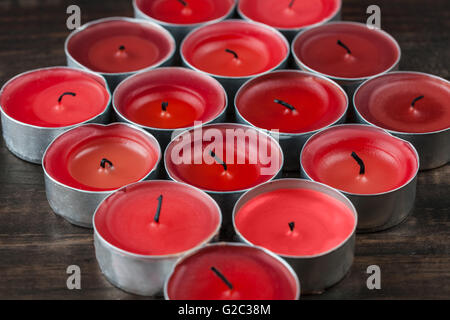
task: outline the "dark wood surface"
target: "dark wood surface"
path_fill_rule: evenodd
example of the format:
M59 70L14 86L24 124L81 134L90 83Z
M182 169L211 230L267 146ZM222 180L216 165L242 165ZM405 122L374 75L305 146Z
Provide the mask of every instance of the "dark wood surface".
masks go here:
M101 274L95 260L91 230L75 227L53 214L46 200L41 167L20 160L9 153L1 140L0 145L0 299L132 299L139 298L112 287ZM420 173L415 211L404 223L388 231L371 234L357 235L356 256L352 269L343 281L319 296L308 297L308 299L415 299L419 298L432 299L450 298L450 165L438 169ZM3 83L14 75L34 68L65 64L63 46L65 38L69 32L66 28L66 7L71 4L80 5L82 12L82 22L109 16L132 16L131 0L102 1L98 0L22 0L0 0L0 82ZM343 19L364 22L367 17L365 12L368 5L379 4L382 12L382 28L393 35L401 45L402 51L401 69L426 72L449 78L448 66L450 59L449 41L450 13L448 0L397 0L393 1L367 0L344 0ZM382 272L382 289L371 291L366 288L366 268L372 264L380 265ZM66 287L66 267L73 264L81 266L82 276L82 289L70 291Z

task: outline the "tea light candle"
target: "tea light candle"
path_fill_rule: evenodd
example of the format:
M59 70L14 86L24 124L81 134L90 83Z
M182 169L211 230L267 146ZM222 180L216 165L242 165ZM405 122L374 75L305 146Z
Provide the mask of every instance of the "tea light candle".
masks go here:
M239 89L235 101L236 115L239 122L250 124L262 129L271 131L274 136L278 139L285 155L284 170L298 172L300 152L303 145L312 134L330 125L344 122L348 104L346 93L334 82L324 77L301 71L287 70L279 70L250 80Z
M164 150L170 141L174 131L190 128L200 124L206 124L223 120L227 104L227 97L225 91L218 81L211 77L185 68L171 67L156 69L134 75L124 81L116 88L113 98L113 106L118 117L122 121L136 125L153 134L158 140Z
M51 207L55 213L63 217L73 224L85 227L92 227L92 216L96 207L105 197L114 191L128 184L149 178L154 175L161 157L161 151L157 140L150 134L133 126L125 124L115 124L107 125L90 124L77 127L66 132L59 136L50 144L43 157L43 165L47 198Z
M450 161L450 107L448 103L450 99L450 84L447 80L428 74L413 72L393 72L373 78L361 85L355 93L354 104L358 120L363 123L372 124L385 129L394 135L411 142L417 149L420 160L420 166L422 170L435 168L444 165Z
M212 124L203 127L187 131L179 135L168 145L164 156L166 169L170 178L176 181L187 183L199 188L208 193L220 204L224 217L223 230L222 235L226 237L232 232L231 215L234 203L241 194L247 190L272 179L280 173L283 162L283 155L279 144L270 136L252 127L238 124Z
M371 126L354 124L356 125L340 125L328 128L312 136L304 145L301 156L302 175L314 181L321 182L342 191L352 202L356 208L359 215L358 231L372 231L385 229L402 222L413 208L415 198L417 174L419 166L419 159L415 148L408 142L393 136L381 129Z
M87 69L100 73L107 79L112 90L125 78L139 71L143 71L160 66L171 64L171 60L176 48L174 39L168 31L156 24L149 21L119 17L114 17L92 21L73 31L68 37L65 43L65 49L68 66Z
M341 0L267 0L263 1L253 0L240 0L238 6L238 12L243 19L264 23L278 29L291 41L299 31L305 28L319 25L329 21L339 20L342 2Z
M300 291L300 286L296 275L286 262L272 253L262 248L233 243L217 243L219 244L208 245L182 258L174 267L165 284L165 300L298 300Z
M401 52L398 43L387 33L381 30L369 28L366 24L351 22L333 22L303 31L295 38L292 44L292 52L297 64L300 69L317 73L324 75L338 82L352 98L355 89L365 80L374 76L397 68L400 60Z
M289 54L289 45L283 35L273 28L257 23L248 22L240 20L227 20L221 22L207 25L194 30L186 37L181 46L181 54L184 64L191 68L211 75L220 81L227 91L231 102L233 101L235 92L248 79L284 66Z
M284 258L293 268L301 279L303 294L314 293L319 293L338 282L343 278L350 268L353 261L357 213L350 201L341 193L327 186L315 182L298 179L282 179L272 181L257 187L245 193L236 204L233 213L233 221L237 235L242 241L265 248Z
M150 296L162 291L164 282L175 262L183 255L211 241L217 234L220 228L221 220L221 214L219 208L212 198L205 193L191 186L175 182L161 180L140 182L122 188L105 199L98 207L93 218L94 230L94 242L98 263L103 273L112 284L126 291L137 294Z
M76 70L65 67L52 67L29 71L18 75L7 82L0 91L0 105L3 134L7 148L14 154L24 160L41 164L44 151L53 139L63 132L79 124L91 122L107 122L109 115L110 94L104 79L100 76L88 71Z
M171 32L179 44L186 34L196 27L208 23L217 22L227 18L233 14L235 6L235 0L223 0L219 1L213 0L133 0L133 5L136 18L148 19L159 24Z

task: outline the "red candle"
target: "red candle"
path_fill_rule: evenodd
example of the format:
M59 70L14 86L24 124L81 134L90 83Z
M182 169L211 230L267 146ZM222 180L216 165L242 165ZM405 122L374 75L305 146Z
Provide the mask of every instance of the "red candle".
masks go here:
M220 210L215 202L206 194L197 189L184 184L168 181L145 181L128 186L116 192L104 200L98 208L94 217L94 224L96 231L103 239L111 245L132 254L155 256L164 256L178 254L192 249L210 240L219 231L221 220Z
M269 27L259 24L247 22L240 20L228 20L201 27L189 34L185 39L181 47L181 52L185 62L192 68L221 77L247 77L270 71L278 67L286 60L289 53L288 45L286 39L277 31Z
M74 128L59 136L48 148L43 160L44 169L51 178L66 186L80 190L101 192L114 190L131 183L144 179L154 170L161 156L161 152L159 146L154 138L145 132L125 124L113 124L106 126L94 124L90 124Z
M347 98L345 92L335 83L325 78L298 71L286 71L274 72L255 78L242 87L236 96L236 108L239 114L248 122L256 127L268 130L278 129L282 133L290 133L294 134L312 132L337 122L345 114L347 107Z
M282 30L293 29L297 29L322 23L329 20L337 14L341 7L341 0L266 0L262 1L256 0L240 0L238 7L239 12L244 18L263 23Z
M375 78L368 81L358 89L354 100L356 109L363 118L374 125L393 131L408 133L430 133L450 128L450 107L448 103L450 99L450 85L448 81L434 76L421 73L409 72L397 72L386 74Z
M395 190L409 183L415 176L418 170L418 157L414 148L408 143L392 136L385 131L374 127L362 125L341 125L329 128L314 135L305 145L302 151L301 158L302 167L307 176L314 180L352 194L378 194Z
M122 18L109 18L94 21L73 32L68 38L66 42L66 52L71 59L75 60L75 63L96 72L107 74L128 73L159 65L170 58L175 50L175 42L168 32L159 26L150 22L142 21L134 19Z
M223 113L228 103L224 89L215 79L200 73L184 68L160 68L138 74L122 82L114 93L114 105L119 115L132 123L151 128L164 129L174 129L192 127L196 121L203 123L207 123L213 120Z
M350 22L337 22L323 25L301 32L294 41L292 45L293 54L300 66L307 70L317 72L334 78L345 79L361 79L370 77L390 70L396 66L400 59L400 48L395 40L389 35L383 31L369 28L365 24Z
M251 127L237 124L215 124L206 126L201 129L193 129L179 136L168 145L165 155L165 164L169 176L176 181L184 182L210 192L233 192L245 190L272 179L281 169L283 157L280 147L273 138ZM211 137L216 140L211 142Z
M135 0L135 7L139 9L141 12L155 20L165 23L183 25L198 24L220 19L230 14L233 9L235 4L234 0L222 0L218 1L214 0Z
M39 69L24 73L12 79L3 87L0 97L0 102L3 112L12 118L22 123L38 127L55 128L70 126L91 120L106 111L110 100L110 94L104 83L99 77L87 72L64 67L52 67L54 68Z
M222 244L207 246L182 259L177 264L166 282L165 293L167 299L176 300L294 300L299 298L299 285L296 277L292 270L283 260L260 248L234 244Z

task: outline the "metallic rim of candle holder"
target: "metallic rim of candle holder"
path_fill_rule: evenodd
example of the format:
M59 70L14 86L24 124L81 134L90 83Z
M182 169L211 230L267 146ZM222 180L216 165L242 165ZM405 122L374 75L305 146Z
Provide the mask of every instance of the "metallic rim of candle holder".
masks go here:
M89 119L73 125L58 127L43 127L25 123L13 118L6 113L1 105L0 106L3 134L6 146L10 152L22 160L41 165L44 153L50 143L58 136L64 132L71 129L84 124L95 123L104 123L108 120L112 96L105 78L100 74L84 69L75 69L78 71L86 74L98 81L104 86L108 94L108 101L103 111ZM40 68L24 72L17 75L12 78L5 83L0 90L0 96L2 95L5 88L11 83L22 76L36 72L60 69L72 71L74 69L66 66L55 66L51 67ZM23 130L29 131L25 134L23 132ZM30 142L31 138L35 142ZM20 139L17 141L18 136Z
M277 261L281 263L290 273L296 282L296 291L295 300L299 300L300 296L301 288L301 282L300 282L296 272L295 272L290 264L286 262L283 258L264 248L259 246L249 245L244 243L230 242L218 242L216 243L208 244L181 257L173 266L168 276L165 281L164 288L164 296L165 300L171 300L168 294L168 285L177 267L186 259L196 254L205 248L214 247L226 246L245 247L250 247L260 251L268 255L273 258Z
M260 185L242 195L236 203L233 210L232 218L234 230L238 240L253 246L254 244L245 238L238 229L235 222L236 215L240 208L248 201L261 194L282 188L305 188L309 190L314 190L328 195L341 202L351 210L355 219L352 231L343 241L333 248L319 254L298 256L292 255L276 254L287 261L301 278L302 288L303 294L317 294L339 282L349 270L353 262L354 254L354 246L356 229L358 221L358 214L353 204L343 193L336 189L322 183L304 179L292 178L284 178L271 181Z
M378 75L365 81L357 88L353 97L353 106L356 116L356 120L360 123L370 125L384 130L388 132L392 135L407 141L414 145L419 155L420 163L420 170L426 170L440 167L450 162L450 127L440 130L420 133L406 132L402 132L388 129L372 123L369 121L359 112L358 107L355 102L356 95L365 84L378 78L392 74L406 74L420 75L439 80L450 85L449 81L438 76L414 71L399 71L395 72L391 72ZM436 143L437 136L441 139L441 143ZM426 153L434 156L430 158L424 156Z
M285 70L280 70L274 71L269 74L258 76L247 81L240 87L235 96L234 101L234 109L237 121L244 124L249 125L265 132L271 135L279 138L279 143L285 155L285 167L287 164L294 165L289 161L290 157L287 156L289 150L291 152L295 151L295 158L291 162L295 162L295 166L292 166L293 169L299 169L298 164L298 158L300 155L301 149L303 145L310 136L322 130L335 125L338 124L344 123L346 118L349 107L349 102L350 100L345 90L334 81L322 75L300 70L295 70L287 69ZM244 90L254 82L265 76L280 74L283 73L296 73L300 75L305 75L315 77L321 79L330 83L338 89L344 95L346 102L345 109L338 119L333 122L318 129L306 132L298 133L292 133L280 132L276 133L271 130L261 128L250 122L240 113L237 104L237 100L242 91ZM293 149L293 145L297 146L298 150Z
M225 116L226 111L228 107L228 96L222 84L214 78L205 74L198 73L190 69L179 67L163 67L160 68L137 73L131 76L119 84L113 94L112 101L112 106L114 113L117 117L119 122L128 123L141 128L153 134L160 142L162 149L164 149L171 140L173 132L175 136L182 132L198 128L208 124L222 122ZM163 69L174 70L181 70L190 72L194 72L196 76L203 77L217 85L224 95L225 101L222 111L213 118L208 121L201 124L182 128L170 129L151 127L139 124L130 120L120 113L116 105L116 94L121 86L125 85L127 81L134 79L136 77L141 76L146 72L151 72L155 70L165 70Z
M220 230L222 222L222 218L221 209L211 196L199 189L191 185L184 183L167 180L153 180L149 181L141 181L127 185L115 191L104 199L97 207L92 217L92 223L94 231L94 243L97 261L102 272L109 282L122 290L135 294L146 296L152 296L162 291L166 279L173 266L178 259L207 245L214 240ZM104 201L115 193L132 186L143 183L154 183L162 182L181 185L205 196L217 208L219 216L218 224L214 231L200 243L194 247L178 253L163 255L148 255L132 253L117 247L110 243L101 236L95 225L95 217L100 207ZM136 285L142 287L136 289Z
M331 16L326 17L320 21L317 22L310 25L306 25L301 27L290 28L274 27L275 28L282 33L289 39L291 40L300 32L306 29L313 28L332 21L338 21L341 16L342 4L342 0L339 0L339 4L335 12L330 15ZM242 19L248 21L257 22L244 14L240 8L239 3L236 8L237 12Z
M308 144L314 137L327 131L333 129L340 127L367 127L376 130L404 143L413 151L417 162L417 169L410 179L402 185L394 189L384 192L369 194L359 194L336 189L350 199L357 210L359 219L357 223L370 224L364 227L357 226L357 233L368 233L382 231L393 227L404 221L409 215L413 209L416 193L417 176L419 171L420 161L418 153L415 147L410 142L395 136L383 129L375 126L364 124L357 124L351 123L349 124L342 124L331 127L317 133L311 136L304 145L301 152L300 157L301 176L311 181L317 182L308 175L303 165L303 152ZM382 206L372 207L379 211L388 212L388 220L381 224L372 222L365 218L365 211L361 209L364 203L372 199L379 204L382 203ZM393 201L386 201L392 198L399 198L396 204L400 206L401 211L394 210L387 208Z
M79 125L57 136L49 145L45 151L42 160L42 165L45 181L46 196L50 206L54 213L62 217L74 225L87 228L92 228L92 215L102 200L107 196L120 189L105 191L90 191L72 187L57 180L48 173L44 165L44 162L47 152L56 140L64 134L80 127ZM124 123L112 123L110 124L85 124L88 125L93 125L101 127L117 126L118 125L125 126L143 133L158 151L158 160L148 174L138 181L144 181L153 177L157 174L162 157L162 152L159 144L155 137L146 131L132 125Z
M375 32L379 32L389 39L395 46L398 51L398 56L396 60L390 67L383 71L371 76L362 77L354 78L348 78L329 75L322 73L311 68L302 62L297 55L294 48L299 38L305 33L312 30L309 28L298 33L292 42L291 47L291 53L294 59L296 64L300 69L324 76L333 80L342 85L347 85L358 84L374 76L386 73L397 68L401 59L402 52L400 47L397 41L390 34L385 31L381 29L371 29ZM319 27L323 26L343 24L348 25L355 25L365 27L370 29L367 25L363 23L347 21L338 21L336 22L330 22L320 25Z
M176 51L176 43L174 38L169 31L157 24L145 19L141 19L125 17L109 17L91 21L85 24L71 32L66 39L64 45L64 49L66 56L68 66L80 69L89 70L105 77L105 78L112 88L114 87L119 83L126 78L136 73L153 69L162 66L169 65ZM138 70L127 72L110 73L106 72L98 72L85 66L72 56L68 48L68 44L73 37L88 28L98 24L113 21L123 21L136 24L143 24L156 30L159 31L165 35L171 44L171 49L165 57L156 63L144 68Z

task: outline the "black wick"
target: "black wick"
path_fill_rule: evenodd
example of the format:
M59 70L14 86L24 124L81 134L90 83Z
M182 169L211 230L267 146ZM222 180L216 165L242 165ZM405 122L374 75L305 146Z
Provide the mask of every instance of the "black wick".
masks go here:
M346 49L347 53L350 54L351 54L351 50L341 41L339 40L338 39L337 44L345 49Z
M162 102L161 106L162 110L163 111L167 111L168 103L169 102Z
M352 152L351 156L353 157L360 167L360 171L359 173L360 175L365 174L365 165L362 159L354 152Z
M214 267L211 267L211 270L226 284L231 291L233 288L233 286L227 278L218 270Z
M222 165L225 171L227 171L227 166L225 162L218 157L217 156L214 151L211 150L210 153L211 157L213 157L216 161L217 162Z
M119 50L122 51L126 50L125 49L125 47L126 46L123 45L119 46Z
M76 95L76 93L70 92L64 92L63 95L62 93L58 99L58 103L60 104L64 96L69 95L73 96L74 98Z
M160 216L162 204L163 197L162 193L158 198L158 204L156 212L154 218L154 222L159 223Z
M111 167L113 167L113 163L109 160L105 158L103 158L100 163L100 166L104 169L106 168L106 164L107 164Z
M412 101L411 106L412 107L414 108L415 107L415 103L420 100L424 98L424 96L422 95L416 98Z
M184 6L186 7L187 6L187 2L183 0L178 0L178 2L179 2Z
M277 99L275 99L274 102L283 106L287 108L292 111L295 111L296 110L295 107L294 107L290 104L281 100Z
M295 0L291 0L291 1L288 6L289 8L293 8L292 7L295 2Z
M294 231L295 227L295 222L289 222L288 224L291 231L292 233Z
M225 49L225 52L232 54L234 57L234 58L238 59L239 58L236 52L230 49Z

